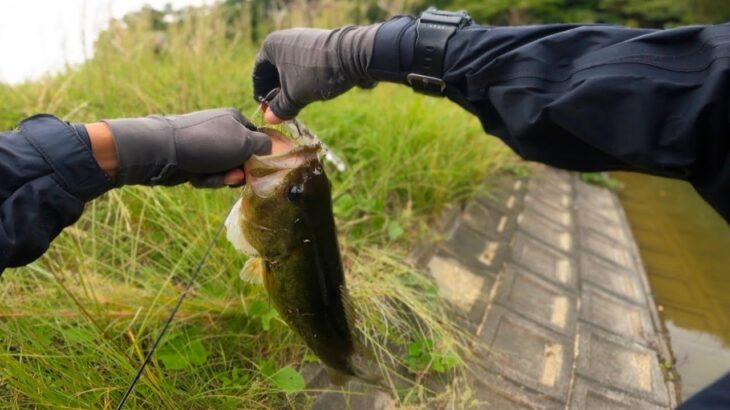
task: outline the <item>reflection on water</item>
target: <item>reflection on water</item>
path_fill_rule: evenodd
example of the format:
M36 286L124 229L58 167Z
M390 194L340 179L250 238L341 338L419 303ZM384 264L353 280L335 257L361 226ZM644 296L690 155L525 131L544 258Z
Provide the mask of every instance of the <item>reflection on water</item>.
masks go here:
M615 174L626 186L619 194L629 219L642 256L654 296L671 337L673 351L678 361L677 368L682 378L683 397L686 398L730 370L730 227L684 182L626 173Z

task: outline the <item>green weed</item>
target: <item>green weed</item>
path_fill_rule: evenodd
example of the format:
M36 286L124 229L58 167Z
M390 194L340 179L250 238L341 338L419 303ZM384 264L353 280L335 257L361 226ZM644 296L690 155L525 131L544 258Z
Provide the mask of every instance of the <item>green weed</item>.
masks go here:
M476 195L484 178L512 167L512 156L494 139L484 135L476 119L448 101L420 96L401 86L383 84L371 91L355 90L332 102L312 104L300 118L349 163L344 174L328 168L334 191L335 209L351 295L359 313L358 327L388 385L396 392L406 388L405 401L419 406L453 400L452 394L420 384L431 374L444 375L447 389L453 389L470 347L468 337L453 322L430 279L404 262L407 249L430 232L424 228L447 204ZM26 267L6 271L0 283L0 402L9 407L72 408L114 408L212 237L239 193L236 189L200 190L182 186L173 188L124 187L89 203L81 220L63 232L44 257ZM0 86L0 127L11 128L26 115L49 111L72 122L157 113L167 114L223 106L236 106L248 115L254 111L249 74L257 47L244 36L232 36L224 18L215 11L188 17L167 29L163 48L154 48L158 37L142 14L112 27L98 40L94 59L61 75L14 87ZM242 282L237 276L246 259L219 237L200 275L128 404L129 408L277 408L302 405L297 397L310 397L298 369L313 357L269 306L263 288ZM434 341L420 346L410 354L413 342Z

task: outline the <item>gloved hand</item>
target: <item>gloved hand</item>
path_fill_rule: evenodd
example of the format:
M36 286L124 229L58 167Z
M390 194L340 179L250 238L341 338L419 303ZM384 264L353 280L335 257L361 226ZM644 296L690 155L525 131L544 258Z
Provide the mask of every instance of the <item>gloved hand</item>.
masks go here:
M256 60L253 75L254 96L259 102L275 88L280 87L280 91L267 105L279 119L292 119L308 104L315 101L331 99L356 86L371 88L377 83L366 72L371 57L376 33L381 24L361 27L357 26L348 26L334 30L328 30L297 28L274 32L267 36Z
M149 185L174 185L187 182L199 187L223 187L223 179L227 171L242 167L244 162L253 154L265 155L271 153L271 139L266 134L255 131L256 127L234 108L205 110L178 116L151 116L143 118L104 120L112 132L116 146L118 161L116 180L117 186L134 184Z

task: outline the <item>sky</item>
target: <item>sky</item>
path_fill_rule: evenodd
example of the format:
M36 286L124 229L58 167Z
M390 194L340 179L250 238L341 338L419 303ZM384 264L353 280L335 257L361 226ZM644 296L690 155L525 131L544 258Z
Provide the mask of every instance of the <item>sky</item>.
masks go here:
M107 27L110 19L120 17L131 11L137 10L146 5L162 9L168 2L176 8L188 5L210 4L216 0L0 0L0 82L17 83L27 79L31 79L62 69L67 64L76 64L91 56L94 42L100 31Z

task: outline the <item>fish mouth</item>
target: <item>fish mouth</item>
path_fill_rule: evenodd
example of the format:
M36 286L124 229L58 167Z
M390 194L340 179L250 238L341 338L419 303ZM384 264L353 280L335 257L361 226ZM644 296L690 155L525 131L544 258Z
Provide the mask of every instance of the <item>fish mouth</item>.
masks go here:
M317 157L320 147L316 145L310 145L302 144L290 138L271 128L263 128L259 130L271 136L273 154L262 156L254 155L245 163L244 167L246 182L257 196L266 197L271 195L290 172L303 166Z

